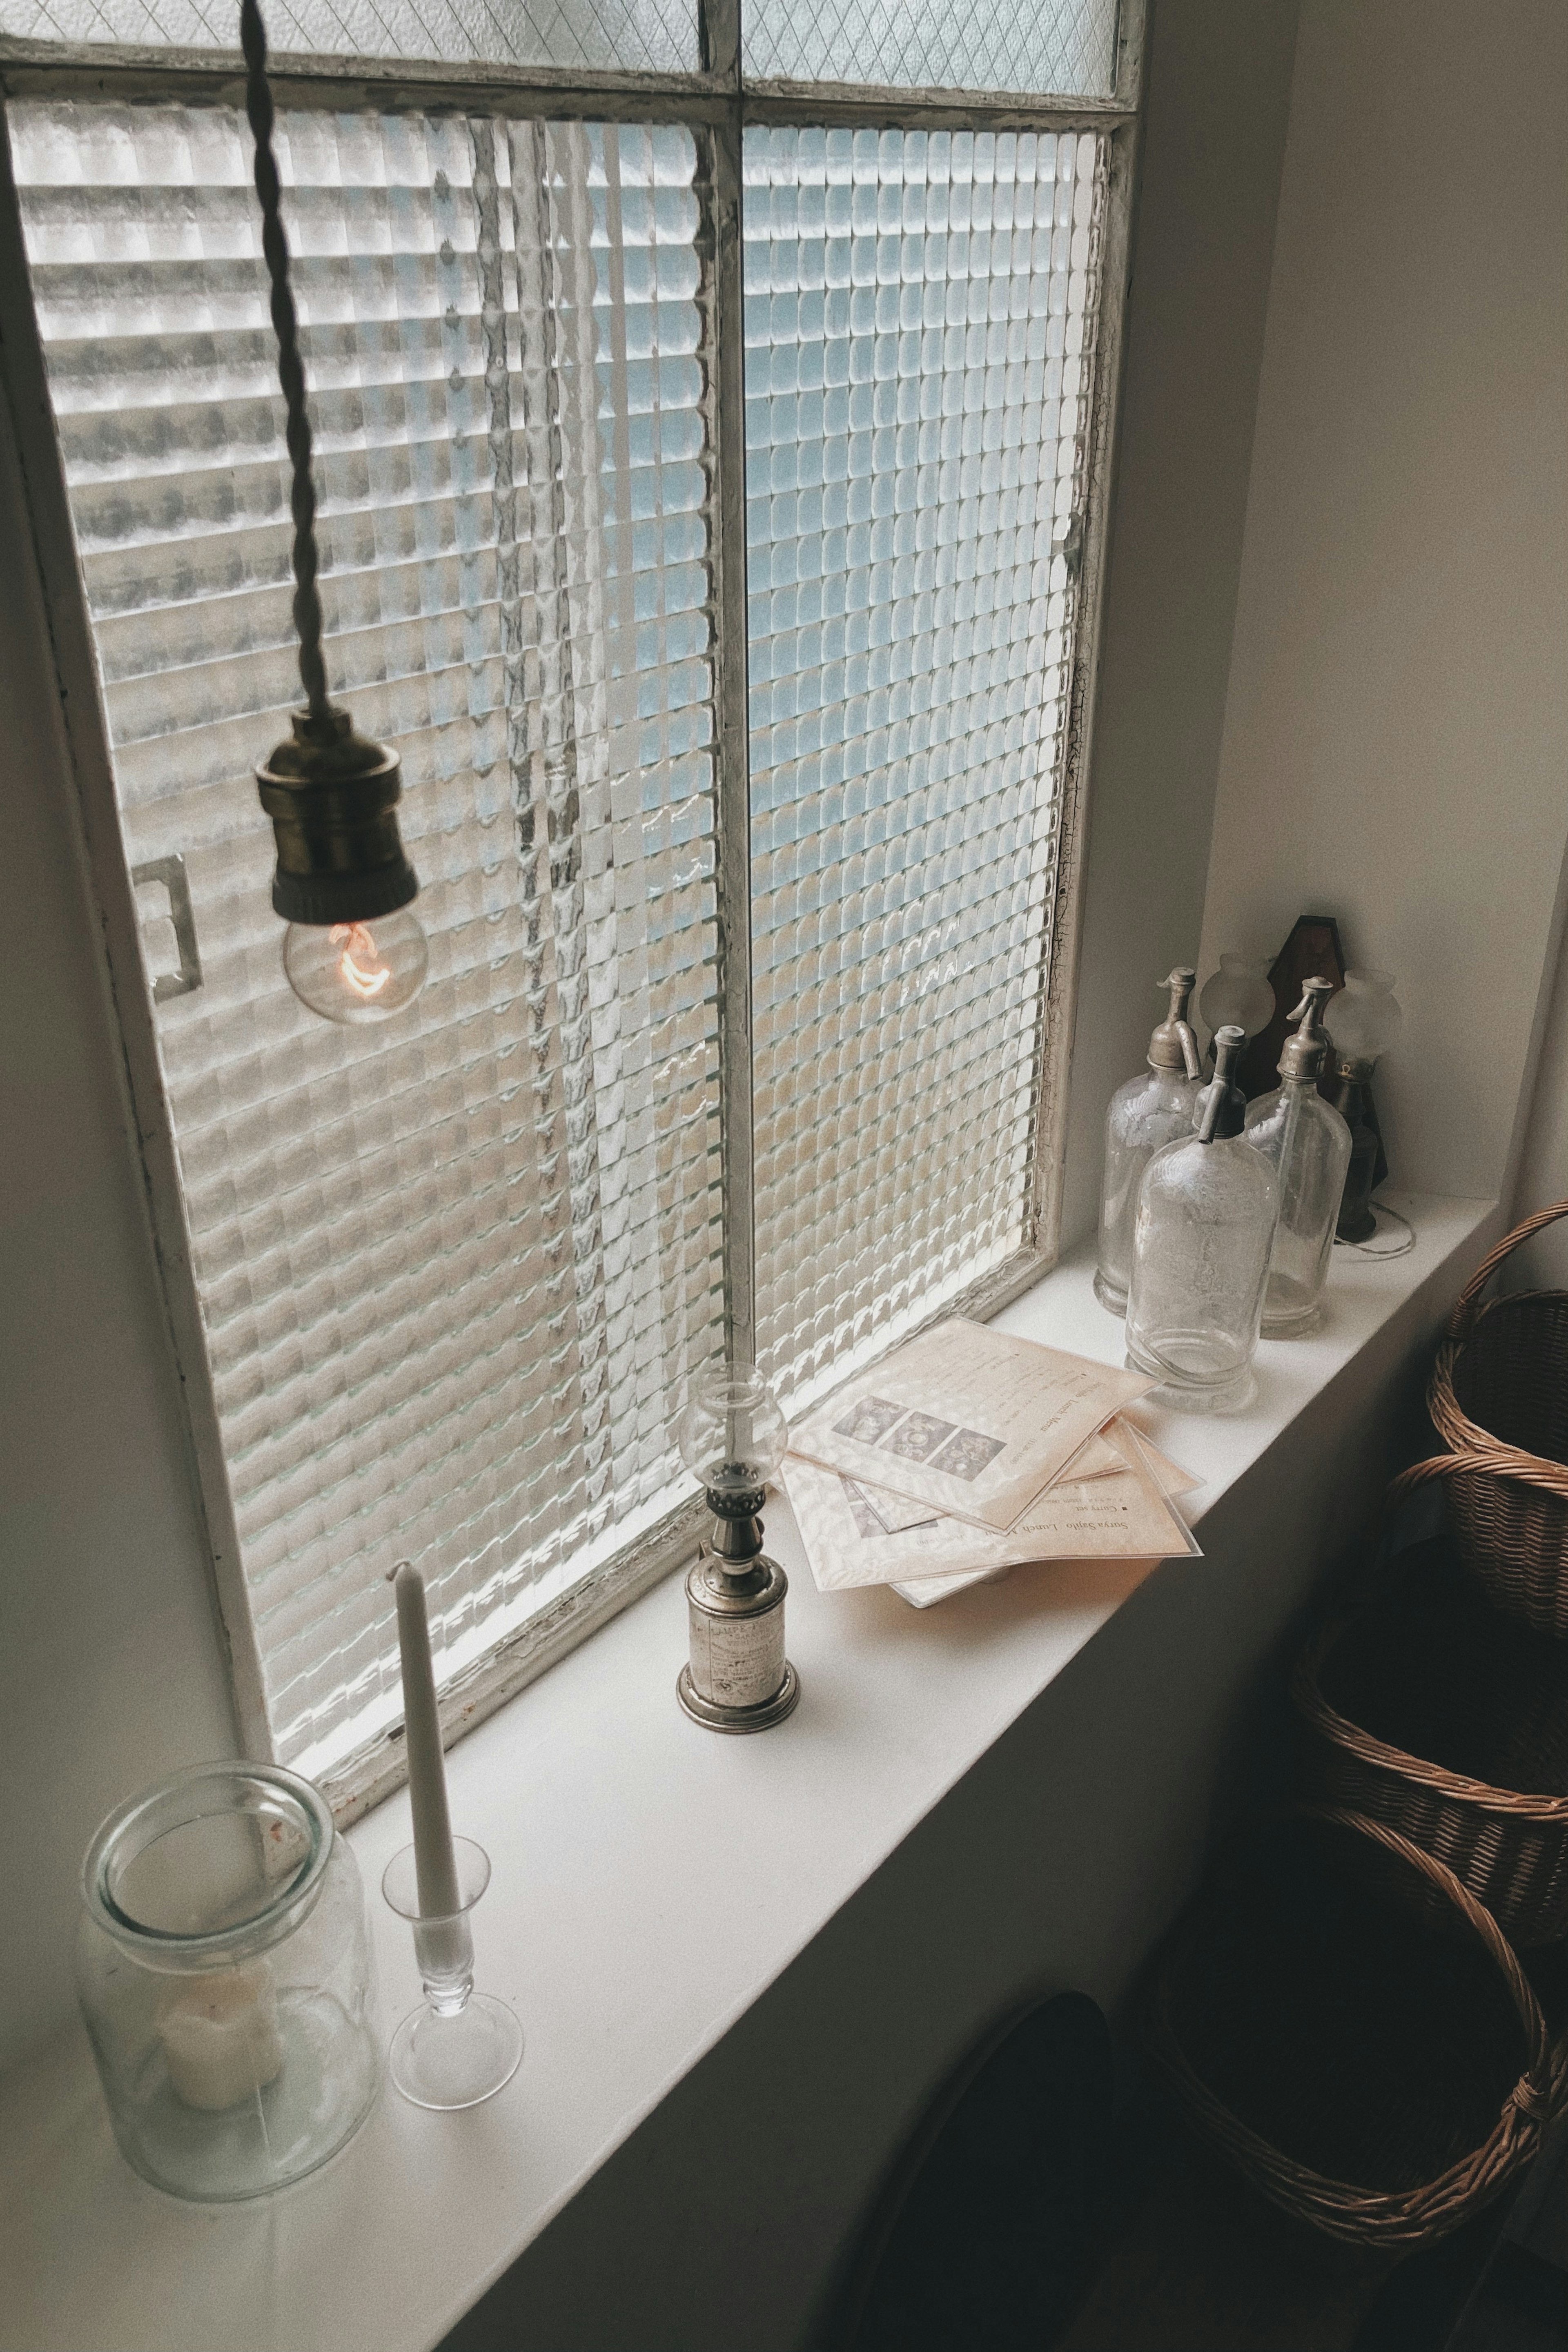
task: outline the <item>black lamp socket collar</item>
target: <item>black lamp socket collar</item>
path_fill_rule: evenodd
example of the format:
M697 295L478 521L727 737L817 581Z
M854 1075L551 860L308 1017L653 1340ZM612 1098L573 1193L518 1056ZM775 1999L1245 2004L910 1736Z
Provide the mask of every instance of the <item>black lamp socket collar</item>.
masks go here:
M348 713L331 706L322 715L296 711L290 734L255 772L261 804L272 822L278 859L272 887L273 909L287 921L318 927L376 919L411 903L418 892L418 879L403 848L395 809L401 792L401 762L395 751L356 734Z

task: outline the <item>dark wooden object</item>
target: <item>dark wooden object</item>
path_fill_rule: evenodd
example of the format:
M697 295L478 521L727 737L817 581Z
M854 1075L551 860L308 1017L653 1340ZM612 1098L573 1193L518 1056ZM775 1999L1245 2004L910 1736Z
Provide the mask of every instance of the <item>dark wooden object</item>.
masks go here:
M1300 1003L1306 978L1320 975L1331 981L1335 995L1344 985L1345 969L1336 920L1330 916L1304 915L1299 919L1270 969L1268 978L1275 995L1275 1014L1267 1027L1251 1039L1240 1064L1238 1082L1250 1101L1278 1086L1278 1066L1294 1007ZM1324 1020L1331 1034L1331 1009L1325 1009Z

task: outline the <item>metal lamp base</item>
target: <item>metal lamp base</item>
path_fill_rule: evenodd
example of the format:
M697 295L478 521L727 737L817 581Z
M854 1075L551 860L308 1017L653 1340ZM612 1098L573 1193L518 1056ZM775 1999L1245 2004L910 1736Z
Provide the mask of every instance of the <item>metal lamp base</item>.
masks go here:
M788 1586L784 1570L751 1546L738 1568L719 1551L700 1555L687 1578L689 1657L677 1682L679 1703L689 1717L708 1728L735 1733L766 1729L787 1717L797 1702L799 1683L785 1655L784 1602ZM760 1546L761 1526L752 1516L744 1524Z
M794 1710L800 1696L800 1685L795 1668L786 1660L784 1682L769 1700L749 1706L728 1706L703 1698L694 1685L689 1665L683 1666L678 1677L677 1693L680 1706L692 1720L710 1729L734 1735L764 1730L785 1719Z
M1336 1224L1336 1239L1357 1245L1372 1238L1378 1228L1370 1198L1379 1177L1380 1138L1366 1115L1370 1100L1365 1088L1373 1066L1346 1059L1341 1065L1335 1105L1352 1129L1352 1150Z

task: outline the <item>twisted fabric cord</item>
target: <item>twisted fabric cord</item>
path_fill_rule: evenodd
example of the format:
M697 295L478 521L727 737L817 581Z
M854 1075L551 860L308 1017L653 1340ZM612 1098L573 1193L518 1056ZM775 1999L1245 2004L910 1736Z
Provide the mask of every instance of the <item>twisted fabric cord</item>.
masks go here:
M322 720L331 711L321 646L322 616L317 584L319 560L314 532L316 500L310 469L312 446L303 368L297 343L298 320L289 278L289 248L280 215L280 184L272 146L274 107L267 69L267 38L258 0L240 0L240 39L247 68L247 111L255 144L254 180L263 218L263 248L270 280L270 310L278 348L278 373L287 409L286 442L292 469L290 505L294 529L292 568L296 583L292 610L299 644L299 670L311 717Z

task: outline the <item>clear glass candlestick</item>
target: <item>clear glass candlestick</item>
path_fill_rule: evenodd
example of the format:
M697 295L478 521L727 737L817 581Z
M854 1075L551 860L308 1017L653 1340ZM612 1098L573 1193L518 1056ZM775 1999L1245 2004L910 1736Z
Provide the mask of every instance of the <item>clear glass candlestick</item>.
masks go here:
M473 1989L474 1955L469 1916L489 1885L490 1860L479 1843L461 1836L453 1839L461 1909L439 1919L420 1915L415 1846L406 1846L395 1854L383 1875L383 1892L388 1906L411 1923L426 1997L425 2006L410 2014L397 2028L391 2045L390 2072L396 2089L413 2103L430 2109L453 2110L477 2105L500 2090L517 2071L523 2053L523 2035L516 2016L505 2002Z

